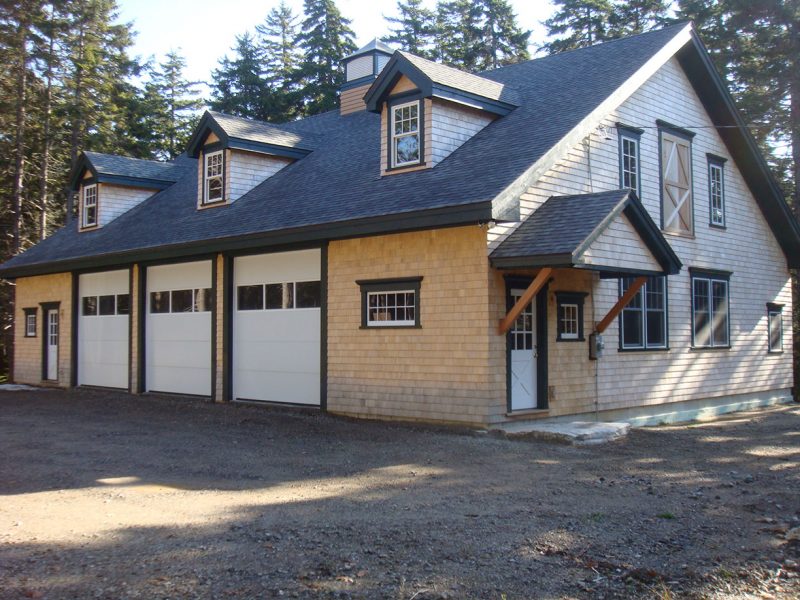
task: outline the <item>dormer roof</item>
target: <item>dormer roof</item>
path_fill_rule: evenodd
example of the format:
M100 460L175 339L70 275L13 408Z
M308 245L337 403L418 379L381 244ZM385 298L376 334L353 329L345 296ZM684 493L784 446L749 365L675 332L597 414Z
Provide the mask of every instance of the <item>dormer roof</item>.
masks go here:
M520 105L521 99L517 91L503 83L489 78L469 73L401 51L396 51L366 94L364 98L368 111L380 112L381 106L401 76L407 76L421 92L423 97L436 97L488 111L502 116L507 114Z
M165 189L180 179L181 174L175 167L174 163L155 161L87 151L82 153L70 178L71 189L77 190L85 171L89 170L95 182L157 190Z
M198 156L209 133L214 133L225 148L239 149L295 159L301 158L309 154L314 148L313 135L301 134L287 130L283 127L260 121L243 118L212 111L206 111L197 126L187 147L187 154L194 159Z

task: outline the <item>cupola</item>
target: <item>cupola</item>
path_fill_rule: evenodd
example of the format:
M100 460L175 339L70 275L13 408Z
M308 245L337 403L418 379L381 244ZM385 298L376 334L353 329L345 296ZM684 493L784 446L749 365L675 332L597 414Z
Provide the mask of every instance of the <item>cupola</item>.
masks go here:
M340 100L340 111L343 115L366 109L363 98L366 92L388 62L394 52L392 48L376 38L355 52L342 59L345 75L345 84L341 87Z

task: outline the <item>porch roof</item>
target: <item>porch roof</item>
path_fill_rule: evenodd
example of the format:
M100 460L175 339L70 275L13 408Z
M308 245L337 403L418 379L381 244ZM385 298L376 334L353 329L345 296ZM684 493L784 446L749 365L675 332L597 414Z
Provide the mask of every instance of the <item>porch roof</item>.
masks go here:
M498 268L574 267L600 271L605 276L677 274L682 263L632 190L614 190L599 193L551 197L498 246L490 255L491 264Z

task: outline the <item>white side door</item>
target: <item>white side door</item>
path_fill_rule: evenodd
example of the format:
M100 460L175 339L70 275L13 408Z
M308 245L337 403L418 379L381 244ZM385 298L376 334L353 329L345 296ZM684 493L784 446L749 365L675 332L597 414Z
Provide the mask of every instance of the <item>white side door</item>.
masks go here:
M47 313L47 326L46 330L47 338L47 379L55 382L58 378L58 352L59 330L59 313L57 309L50 309Z
M211 333L213 299L211 261L192 262L149 267L147 271L147 316L145 333L146 391L211 396Z
M520 410L537 408L536 331L536 321L533 307L537 299L535 297L532 302L526 306L515 322L509 333L511 349L511 410ZM523 294L525 290L517 289L511 289L512 302L516 303Z
M238 399L319 406L320 400L321 326L321 250L308 250L237 257L234 262L233 336L232 350L233 372L233 398Z

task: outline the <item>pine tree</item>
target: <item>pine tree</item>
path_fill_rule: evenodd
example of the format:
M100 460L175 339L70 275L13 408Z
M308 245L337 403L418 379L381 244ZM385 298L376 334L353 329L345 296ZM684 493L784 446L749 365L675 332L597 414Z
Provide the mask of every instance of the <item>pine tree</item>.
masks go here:
M528 44L530 32L522 30L518 25L512 8L506 0L476 0L475 4L480 8L483 22L482 31L482 43L477 46L477 55L476 60L478 69L485 70L529 59Z
M404 2L399 0L397 4L398 17L384 17L387 22L394 25L390 30L390 34L383 38L384 42L397 45L403 50L425 58L433 58L435 54L434 46L436 34L436 18L434 12L424 7L422 0L408 0Z
M273 8L267 16L263 24L256 26L256 30L260 37L259 41L262 53L266 81L271 88L272 98L265 120L276 122L283 122L295 118L300 110L298 89L292 78L300 66L301 55L296 45L298 33L298 18L283 0L278 7Z
M668 18L669 2L665 0L630 0L615 3L609 22L609 38L618 38L645 32L664 25Z
M469 0L450 0L437 3L437 25L440 42L436 59L448 65L468 71L476 71L479 67L480 47L483 41L482 16L481 6Z
M197 112L203 104L199 97L197 88L198 82L187 81L183 75L186 64L185 59L175 50L168 52L165 59L157 68L150 69L150 80L146 86L147 102L149 114L148 122L154 138L153 149L158 158L169 160L181 153L192 132L193 127L197 120Z
M556 13L544 23L548 31L548 37L559 36L555 39L540 46L549 54L568 50L590 46L607 40L610 21L614 12L614 7L609 0L556 0L554 3L557 8Z
M219 61L219 68L212 72L212 95L210 106L215 110L242 117L264 120L267 116L267 105L270 90L263 76L264 72L262 52L250 32L236 37L236 44L233 49L234 59L225 57Z
M354 32L349 28L350 20L343 17L333 0L305 0L304 5L305 18L302 24L302 32L297 39L304 54L296 76L302 87L303 108L304 114L311 115L336 108L338 90L344 82L344 77L341 67L341 59L357 49L354 40Z

